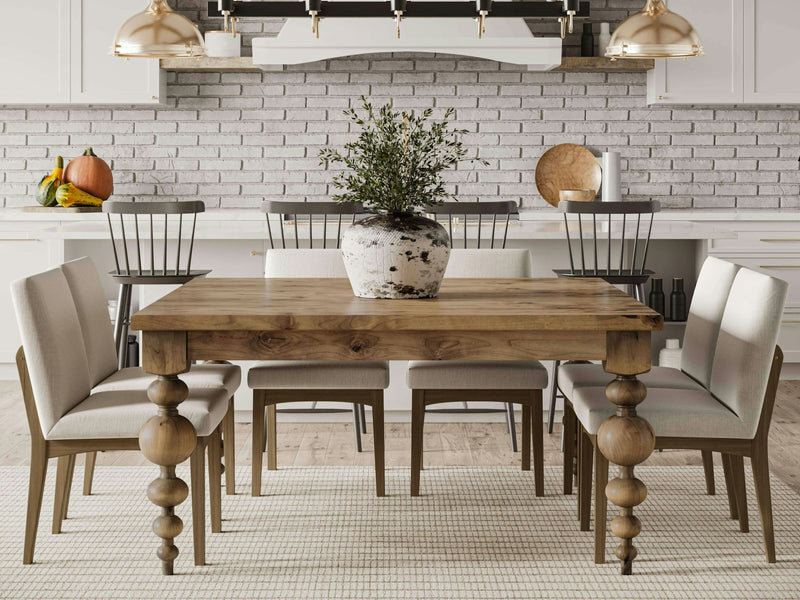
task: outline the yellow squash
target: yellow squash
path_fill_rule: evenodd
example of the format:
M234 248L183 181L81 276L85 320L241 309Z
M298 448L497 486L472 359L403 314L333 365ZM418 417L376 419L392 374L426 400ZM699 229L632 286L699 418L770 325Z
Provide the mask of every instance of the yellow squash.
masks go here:
M55 165L53 171L42 178L37 187L36 194L36 200L43 206L56 206L56 192L58 187L62 184L63 174L63 157L57 156L55 160Z
M104 201L75 187L71 182L58 187L55 195L57 203L63 207L80 206L101 206Z

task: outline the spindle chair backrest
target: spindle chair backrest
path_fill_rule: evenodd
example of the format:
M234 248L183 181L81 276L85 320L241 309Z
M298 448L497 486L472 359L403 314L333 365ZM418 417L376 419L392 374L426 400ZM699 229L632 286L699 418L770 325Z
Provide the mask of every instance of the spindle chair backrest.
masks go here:
M562 201L559 206L563 213L570 263L570 275L577 276L625 279L626 278L643 277L650 273L646 268L646 264L655 213L660 212L660 202L653 201L594 202ZM570 222L577 222L580 264L578 265L573 250L573 243L570 231ZM602 237L607 238L607 251L605 257L601 257L598 248L598 240ZM619 240L619 252L612 252L612 244ZM635 231L630 237L628 232L636 222ZM598 225L607 227L607 232L598 231ZM592 236L587 237L590 228Z
M489 248L493 249L497 240L500 248L505 248L511 215L518 215L518 204L513 201L490 201L488 202L448 202L424 209L426 213L432 214L437 221L442 217L447 217L447 226L451 241L451 246L455 248L454 229L454 223L457 231L459 224L463 231L463 248L468 248L470 226L468 228L468 221L477 223L475 234L477 248L481 248L484 222L491 222L491 232L485 242L489 242ZM496 234L498 227L498 216L501 222L500 227L502 231L502 243ZM463 219L462 223L458 223L458 219Z
M187 277L192 275L191 267L196 227L196 214L206 211L203 201L148 202L112 201L103 203L103 212L106 213L111 237L117 276L142 278ZM163 247L157 251L156 243L163 225ZM173 239L170 235L171 231L177 234ZM173 229L177 219L177 232ZM189 247L182 253L183 246Z
M270 249L286 249L294 245L295 249L300 249L305 240L308 244L308 248L314 249L314 223L322 220L322 249L327 249L327 239L329 220L331 227L336 227L336 237L335 248L340 248L342 229L342 224L352 224L358 215L366 212L362 205L357 203L282 201L265 201L262 205L262 209L265 213L270 244ZM278 232L274 231L274 223L270 220L270 215L278 215ZM291 237L295 238L293 245Z

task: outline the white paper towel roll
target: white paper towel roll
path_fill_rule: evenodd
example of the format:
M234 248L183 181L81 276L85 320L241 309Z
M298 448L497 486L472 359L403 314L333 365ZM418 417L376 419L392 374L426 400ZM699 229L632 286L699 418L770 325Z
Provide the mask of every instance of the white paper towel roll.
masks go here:
M603 152L602 157L602 181L601 190L602 194L601 198L603 202L613 202L621 200L620 155L618 152Z

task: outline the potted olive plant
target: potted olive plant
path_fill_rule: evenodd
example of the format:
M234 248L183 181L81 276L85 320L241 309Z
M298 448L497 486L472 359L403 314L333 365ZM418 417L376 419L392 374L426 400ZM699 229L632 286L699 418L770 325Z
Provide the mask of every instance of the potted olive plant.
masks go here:
M421 113L396 111L388 104L376 109L362 96L363 117L353 108L344 112L362 130L355 141L345 144L343 153L330 147L320 150L320 164L343 164L347 169L334 177L333 186L342 192L332 196L336 202L358 202L375 215L356 222L343 234L342 249L345 265L355 296L371 298L429 298L437 295L449 258L450 240L444 226L419 214L426 208L440 203L453 196L447 190L442 173L468 158L459 136L467 131L450 127L454 109L446 110L441 121L431 120L432 110L428 109Z

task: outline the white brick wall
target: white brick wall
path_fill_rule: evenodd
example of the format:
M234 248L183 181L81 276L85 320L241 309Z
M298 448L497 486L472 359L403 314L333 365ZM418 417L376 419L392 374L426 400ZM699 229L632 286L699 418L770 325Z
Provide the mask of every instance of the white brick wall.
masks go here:
M397 108L412 109L456 107L457 124L470 132L464 139L489 165L475 168L468 164L449 174L452 190L463 200L497 198L517 200L529 208L549 209L535 191L534 172L537 160L552 145L569 142L585 145L594 151L617 150L623 155L622 191L636 197L659 199L667 208L800 207L800 111L795 108L649 108L645 102L645 74L534 73L517 66L467 58L418 54L361 56L287 68L282 72L252 73L169 73L168 104L160 109L124 106L108 108L67 107L41 108L0 107L0 206L30 205L36 181L51 169L53 156L74 157L87 145L110 162L115 174L115 199L200 198L210 207L256 207L264 198L327 199L332 175L319 166L316 154L322 145L344 143L353 133L341 110L355 104L360 93L379 103L392 100ZM594 19L615 22L641 6L641 0L592 0ZM218 21L205 18L205 0L180 0L176 5L205 28L218 28ZM253 35L275 35L281 23L265 19L243 23L246 53ZM554 24L534 24L531 28L553 34ZM568 40L568 53L575 53L578 34Z

